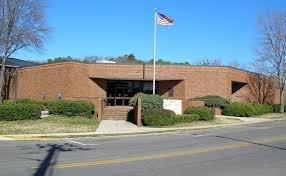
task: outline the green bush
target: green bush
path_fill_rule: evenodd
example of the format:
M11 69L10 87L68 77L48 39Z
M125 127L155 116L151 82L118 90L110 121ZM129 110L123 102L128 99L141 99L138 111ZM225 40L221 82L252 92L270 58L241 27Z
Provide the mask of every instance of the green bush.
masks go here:
M61 101L48 102L47 105L47 109L48 109L50 114L58 115L73 116L79 116L90 117L94 114L95 108L93 104L87 101L75 101L63 100L59 100Z
M273 105L265 104L252 104L252 106L254 106L255 111L255 115L261 115L269 113L273 113L274 112Z
M175 118L176 114L172 111L171 110L167 110L160 108L150 108L142 111L143 123L145 125L155 127L169 126L174 125L175 122Z
M223 108L228 105L229 105L229 101L219 96L211 95L209 96L207 96L195 98L192 100L197 100L204 101L205 105L209 107L218 107Z
M40 101L28 99L16 99L18 100L13 101L15 100L4 100L3 104L35 104L41 106L42 110L44 107L45 103Z
M278 113L280 112L280 104L274 104L272 105L273 109L273 112Z
M196 114L184 114L180 115L177 115L176 119L175 117L175 122L178 123L188 123L196 121L199 121L200 119L200 115Z
M232 103L224 108L223 113L224 115L233 116L244 117L248 117L270 113L274 112L274 110L273 105L263 104L242 103L241 103Z
M185 114L196 114L200 116L199 120L209 121L210 120L214 120L214 113L212 109L207 107L192 107L188 108L185 112Z
M272 105L273 109L273 112L276 113L280 113L280 104L274 104ZM286 106L285 104L284 109L286 112Z
M162 97L158 95L154 95L141 93L138 93L130 99L129 104L131 106L135 106L136 103L138 98L141 98L142 106L143 111L144 109L155 108L163 108L163 99Z
M43 102L35 100L29 99L18 99L14 102L18 103L29 104L43 104Z
M14 101L12 100L4 100L3 103L3 105L9 105L14 103Z
M35 104L31 104L17 103L13 103L7 102L1 106L0 107L0 120L12 121L15 120L29 120L40 119L41 111L42 106Z

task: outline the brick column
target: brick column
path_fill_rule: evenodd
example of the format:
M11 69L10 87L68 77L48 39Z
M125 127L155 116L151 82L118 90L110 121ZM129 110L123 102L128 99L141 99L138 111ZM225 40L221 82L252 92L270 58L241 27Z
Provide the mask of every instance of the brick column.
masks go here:
M142 115L141 110L142 112L142 107L141 98L138 98L135 106L134 109L135 122L138 127L141 127L142 125Z

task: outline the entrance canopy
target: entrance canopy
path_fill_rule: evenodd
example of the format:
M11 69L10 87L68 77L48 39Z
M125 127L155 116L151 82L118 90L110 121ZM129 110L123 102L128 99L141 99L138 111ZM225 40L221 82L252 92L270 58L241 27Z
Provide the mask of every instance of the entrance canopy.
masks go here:
M152 79L131 79L117 78L115 77L106 79L106 77L104 78L91 78L93 79L97 79L104 80L106 87L105 86L106 93L107 105L110 106L128 106L129 100L136 94L140 92L148 94L152 94L153 88L153 84ZM159 94L162 92L160 84L162 82L166 82L183 81L181 80L160 79L156 79L156 88L155 92Z
M154 79L150 78L140 78L124 77L108 76L102 76L104 77L97 76L95 77L89 77L92 79L96 79L111 80L121 80L136 81L134 80L139 81L151 81ZM181 81L184 79L178 79L168 78L156 77L156 81Z

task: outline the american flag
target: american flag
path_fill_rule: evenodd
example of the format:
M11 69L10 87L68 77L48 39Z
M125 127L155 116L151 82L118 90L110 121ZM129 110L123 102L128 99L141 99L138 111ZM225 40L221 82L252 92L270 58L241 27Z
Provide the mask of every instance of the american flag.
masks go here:
M161 13L158 13L157 11L157 24L164 25L173 25L175 21L170 17L167 16Z

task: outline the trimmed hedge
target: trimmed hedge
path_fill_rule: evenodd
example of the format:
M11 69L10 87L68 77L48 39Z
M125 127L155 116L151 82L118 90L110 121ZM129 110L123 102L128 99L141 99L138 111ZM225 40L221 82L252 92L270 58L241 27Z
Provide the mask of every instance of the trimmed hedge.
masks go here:
M223 108L228 105L230 104L229 101L219 96L211 95L209 96L207 96L195 98L192 100L197 100L204 101L205 105L209 107L218 107Z
M274 114L275 113L279 113L280 111L280 104L274 104L272 105L273 109Z
M177 115L176 119L175 117L175 122L178 123L188 123L196 121L199 121L200 119L200 115L196 114L184 114L180 115Z
M141 93L138 93L130 99L129 104L131 106L135 106L136 103L138 98L141 98L142 106L143 111L144 109L155 108L163 108L163 98L161 96L157 95L153 95Z
M196 114L200 116L199 120L206 121L214 120L214 116L215 118L213 110L207 107L191 107L187 109L184 113L185 114Z
M44 105L44 102L35 100L27 99L18 99L14 102L18 103L29 104L33 104Z
M271 105L273 106L273 112L276 113L280 113L280 104L275 104ZM284 107L284 108L286 112L286 104Z
M159 108L149 108L151 109L146 109L142 111L143 123L144 125L149 126L155 127L170 126L175 124L175 119L176 115L175 112L171 111L172 110L167 110Z
M87 101L77 101L63 100L59 100L61 101L48 102L47 105L47 109L48 109L50 114L59 115L63 115L71 117L72 116L79 116L90 117L94 114L95 108L93 104Z
M40 101L29 99L18 99L14 100L4 100L3 103L4 104L18 103L25 104L43 104L45 103Z
M40 105L36 104L14 103L15 104L8 102L7 104L7 102L1 106L0 107L0 120L12 121L15 120L31 120L40 119L41 113L40 115L41 109L42 108Z
M231 116L245 117L249 117L254 116L261 115L274 112L275 110L273 107L273 105L264 104L238 103L232 103L224 108L223 113L224 115Z

